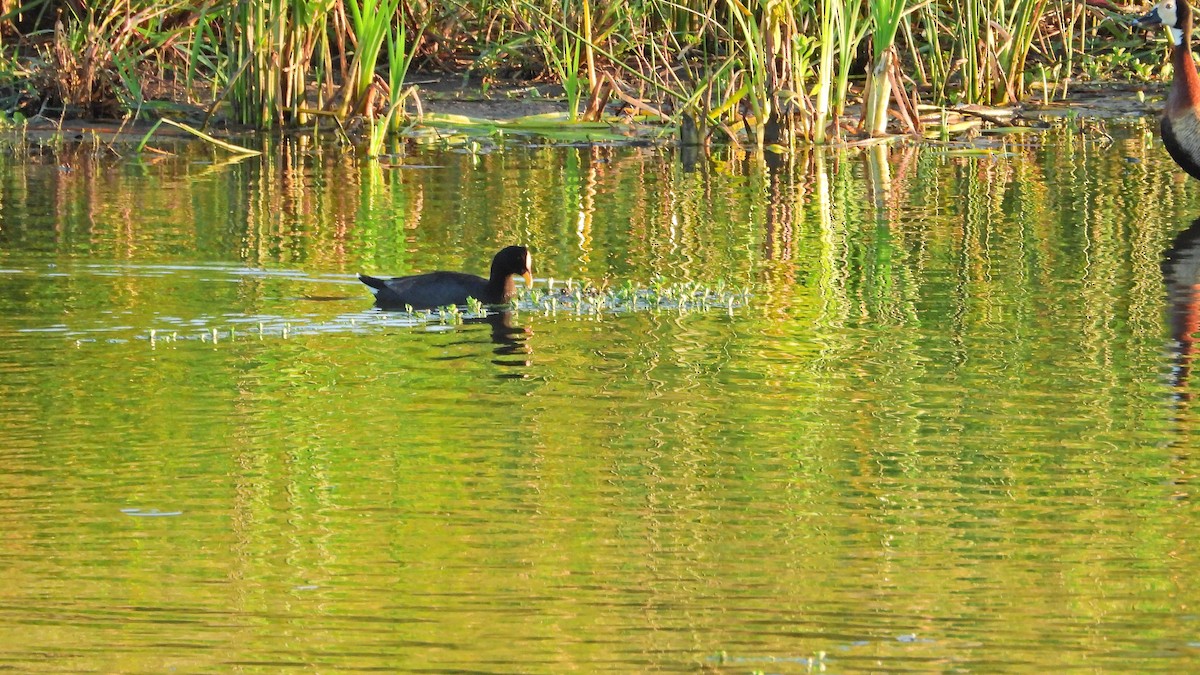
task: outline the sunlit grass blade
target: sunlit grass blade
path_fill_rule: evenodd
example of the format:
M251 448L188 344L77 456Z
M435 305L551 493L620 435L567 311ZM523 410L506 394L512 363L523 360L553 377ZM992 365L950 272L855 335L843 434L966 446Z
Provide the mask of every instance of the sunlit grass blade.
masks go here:
M199 138L213 145L240 155L262 155L261 151L255 150L224 141L205 133L186 124L174 121L167 118L162 118L161 121L194 135Z

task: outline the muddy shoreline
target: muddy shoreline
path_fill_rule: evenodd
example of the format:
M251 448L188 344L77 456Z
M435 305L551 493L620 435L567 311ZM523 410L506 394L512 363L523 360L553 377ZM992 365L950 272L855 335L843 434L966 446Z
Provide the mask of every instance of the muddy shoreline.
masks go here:
M428 113L460 116L477 120L505 122L537 115L565 114L568 108L560 86L541 83L507 83L484 87L477 81L465 81L461 78L416 77L408 83L418 87L419 102L407 106L408 113L414 117ZM1118 122L1156 116L1160 113L1167 88L1165 84L1102 82L1081 84L1071 89L1066 97L1046 104L1035 102L1004 108L974 108L983 111L1001 111L1001 117L1019 125L1070 117ZM81 140L94 137L105 143L140 142L155 123L146 121L62 119L38 116L28 120L25 131L38 141L55 134ZM149 102L146 107L151 115L183 120L197 126L203 123L206 112L200 108L164 102ZM220 136L241 136L255 133L252 129L218 121L210 125L209 132ZM153 133L152 139L192 139L187 132L161 124ZM849 120L855 119L853 106L846 115ZM615 111L615 104L610 104L609 112Z

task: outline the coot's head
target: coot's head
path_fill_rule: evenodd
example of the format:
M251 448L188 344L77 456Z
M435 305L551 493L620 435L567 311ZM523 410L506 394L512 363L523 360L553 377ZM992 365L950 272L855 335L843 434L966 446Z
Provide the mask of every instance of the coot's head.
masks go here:
M532 262L529 250L523 246L508 246L497 253L492 262L491 279L506 279L514 274L524 277L527 287L532 287Z

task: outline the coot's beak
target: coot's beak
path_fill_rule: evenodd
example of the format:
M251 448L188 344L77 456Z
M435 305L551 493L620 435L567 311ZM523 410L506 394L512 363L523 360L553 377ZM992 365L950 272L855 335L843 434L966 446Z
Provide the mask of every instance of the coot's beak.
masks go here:
M1159 14L1157 5L1156 7L1144 15L1133 20L1130 24L1135 28L1149 28L1162 25L1162 20Z
M533 279L531 271L527 268L522 276L525 281L526 287L528 289L532 289L533 285Z

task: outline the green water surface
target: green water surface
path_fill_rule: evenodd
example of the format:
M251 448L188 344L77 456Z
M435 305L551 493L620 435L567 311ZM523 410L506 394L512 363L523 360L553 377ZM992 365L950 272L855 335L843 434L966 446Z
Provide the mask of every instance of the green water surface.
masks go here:
M386 165L288 141L261 158L236 161L201 146L166 157L120 158L94 149L5 147L0 160L0 669L22 672L832 672L1186 672L1200 670L1200 515L1191 496L1198 464L1189 335L1199 324L1200 247L1185 232L1200 213L1200 186L1175 168L1148 127L1128 126L1107 140L1058 129L995 142L987 155L930 147L821 152L768 163L722 151L715 162L687 172L672 148L512 146L481 155L435 150ZM493 252L514 242L534 249L536 285L693 283L751 290L748 304L596 313L524 305L502 321L453 324L376 311L354 272L396 275L444 268L483 272Z

